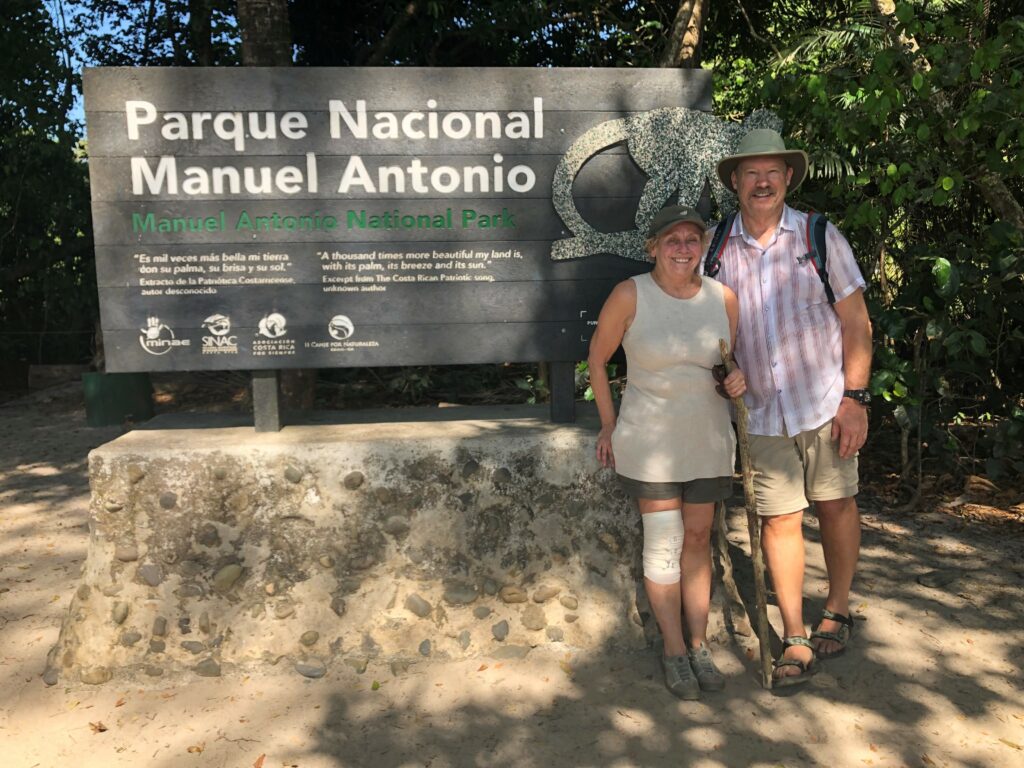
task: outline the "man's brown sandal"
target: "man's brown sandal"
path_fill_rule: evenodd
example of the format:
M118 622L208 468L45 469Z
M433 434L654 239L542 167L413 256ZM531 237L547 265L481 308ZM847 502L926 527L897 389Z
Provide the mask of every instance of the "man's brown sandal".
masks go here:
M826 608L822 612L822 620L829 620L837 622L842 626L835 632L816 630L811 634L811 641L819 640L830 641L839 644L840 648L834 651L823 653L815 646L816 657L823 660L835 658L845 653L848 644L853 635L854 621L847 616L833 612Z
M790 659L782 656L772 662L776 671L784 667L796 667L801 670L799 674L793 675L777 676L773 674L772 683L773 688L778 688L799 685L807 682L817 671L813 655L810 662L805 663L797 659ZM800 636L792 636L783 639L783 654L786 648L797 645L807 647L814 651L813 646L807 638Z

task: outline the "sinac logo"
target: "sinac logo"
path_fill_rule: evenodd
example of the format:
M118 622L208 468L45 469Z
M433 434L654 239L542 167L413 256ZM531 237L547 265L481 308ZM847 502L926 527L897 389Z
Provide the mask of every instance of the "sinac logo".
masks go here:
M188 339L176 339L172 329L155 316L148 316L145 327L140 330L140 344L147 353L154 355L164 355L174 347L191 345Z
M262 318L258 325L258 333L267 338L279 338L287 333L285 317L279 313L270 313Z
M329 334L335 339L340 341L349 338L354 332L354 325L348 316L338 314L334 316L330 321L328 327Z
M211 335L219 337L225 336L230 332L231 326L230 320L227 316L220 314L214 314L205 319L202 324L208 331Z

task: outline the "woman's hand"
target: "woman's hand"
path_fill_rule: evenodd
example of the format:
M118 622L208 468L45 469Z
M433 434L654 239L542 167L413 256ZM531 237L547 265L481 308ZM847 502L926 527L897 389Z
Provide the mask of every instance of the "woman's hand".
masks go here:
M614 425L610 426L602 427L598 435L596 452L599 463L604 467L609 467L614 468L615 464L611 440L611 436L614 429Z

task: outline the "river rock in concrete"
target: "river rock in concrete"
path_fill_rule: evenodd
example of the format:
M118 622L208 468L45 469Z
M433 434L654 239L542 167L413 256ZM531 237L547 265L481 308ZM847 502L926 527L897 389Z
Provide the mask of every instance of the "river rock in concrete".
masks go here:
M295 605L285 602L275 606L274 610L274 614L277 619L284 619L292 616L295 612Z
M363 485L365 478L362 472L354 471L347 474L343 480L344 487L349 490L355 490Z
M158 586L163 580L163 572L159 565L151 563L142 564L138 569L138 576L143 582L152 587Z
M122 646L129 647L133 646L142 639L142 634L139 632L134 630L123 633L120 638L120 643Z
M528 596L524 590L517 586L510 585L501 588L499 592L499 598L504 602L510 604L527 602Z
M137 560L139 555L137 546L133 545L118 545L115 550L115 555L116 559L122 562L129 562Z
M492 477L492 481L494 485L499 487L504 486L510 483L512 479L512 475L509 469L504 467L500 467L493 472Z
M575 596L569 595L564 595L559 598L560 605L570 610L576 610L578 607L578 600Z
M431 604L415 593L408 595L404 603L405 608L421 618L425 618L430 615L432 608Z
M161 637L166 635L167 623L167 618L159 616L154 619L152 630L152 635Z
M569 613L565 613L563 619L568 623L573 623L579 619L578 614Z
M431 653L431 642L429 639L422 641L418 648L419 652L422 656L429 657Z
M80 678L81 682L91 685L99 685L108 682L112 677L112 672L106 667L100 666L83 669L80 673Z
M317 631L310 630L303 633L300 638L299 642L303 645L308 647L314 645L318 642L320 636Z
M159 499L159 504L162 508L167 510L172 509L177 505L177 495L173 492L167 491L160 494Z
M340 596L335 596L332 600L330 606L333 612L339 617L344 616L347 607L344 598Z
M221 674L221 669L219 664L212 658L208 657L197 664L193 669L198 675L206 677L219 677Z
M534 591L533 598L532 598L535 603L544 603L556 596L561 592L560 588L550 585L543 585Z
M162 676L164 672L163 668L155 665L147 665L145 668L145 674L152 677L157 677Z
M120 625L126 620L129 612L129 605L125 602L118 602L113 606L112 613L112 619L114 623Z
M523 612L521 618L521 622L525 628L532 631L536 631L544 628L547 624L546 616L543 610L539 605L531 604L526 607Z
M482 583L482 588L485 594L489 596L493 596L497 594L500 588L500 584L492 578L485 578Z
M215 575L213 579L213 586L215 590L221 593L226 593L232 588L242 574L243 570L242 565L235 563L231 563L220 568Z
M564 631L558 627L550 626L546 628L546 634L549 640L553 642L561 642L564 638Z
M141 481L145 477L146 473L138 464L129 464L127 468L127 475L130 483L134 485Z
M285 470L284 473L285 478L291 483L296 484L302 480L303 475L303 471L293 465L288 465Z
M199 544L203 546L212 548L220 546L221 540L218 528L211 523L205 523L200 529L197 535L196 539Z
M409 521L405 518L399 515L394 515L387 518L383 526L384 531L393 536L398 537L406 535L410 529Z
M462 650L466 650L469 646L471 642L471 636L468 630L463 630L458 637L458 642Z
M164 652L166 648L166 644L164 640L156 638L152 638L149 643L149 648L150 652L156 653L160 653Z
M323 677L326 672L326 667L322 662L315 660L295 662L294 668L297 672L305 677L314 679Z
M473 613L476 619L485 619L491 615L492 611L490 607L483 605L474 608Z
M507 637L509 633L509 624L507 620L503 620L492 626L492 634L497 641L504 641Z
M57 670L52 667L47 667L42 676L43 683L49 687L56 685L59 680L59 675Z
M194 655L201 653L207 649L204 643L199 641L183 641L180 645L185 650Z
M464 605L476 601L478 594L473 586L463 583L452 583L446 587L442 598L451 605Z
M461 473L463 479L468 479L475 475L481 467L477 461L471 459L465 463L462 468Z

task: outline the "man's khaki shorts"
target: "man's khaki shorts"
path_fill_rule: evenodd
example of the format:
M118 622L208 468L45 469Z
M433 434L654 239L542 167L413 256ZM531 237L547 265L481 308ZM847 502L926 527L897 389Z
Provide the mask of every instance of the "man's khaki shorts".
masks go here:
M855 496L858 491L858 463L856 455L848 459L839 458L839 443L831 440L832 420L820 428L807 431L792 437L749 435L751 461L754 471L754 484L759 516L774 516L794 513L807 508L810 501L829 501Z

